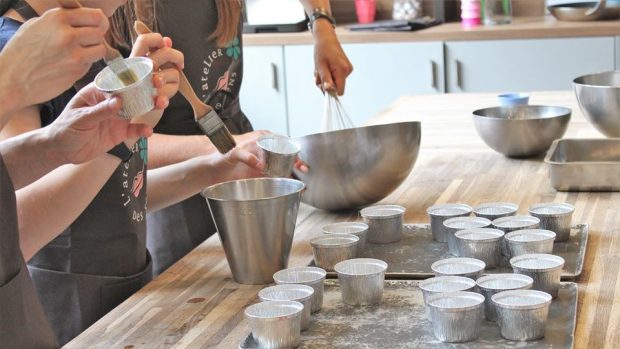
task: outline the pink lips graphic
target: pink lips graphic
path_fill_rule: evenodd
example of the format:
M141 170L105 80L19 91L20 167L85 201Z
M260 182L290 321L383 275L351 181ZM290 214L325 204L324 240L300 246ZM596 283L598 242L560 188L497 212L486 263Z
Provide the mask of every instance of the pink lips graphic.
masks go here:
M142 189L144 183L143 178L143 171L139 171L134 178L132 188L132 192L135 197L138 197L141 189Z

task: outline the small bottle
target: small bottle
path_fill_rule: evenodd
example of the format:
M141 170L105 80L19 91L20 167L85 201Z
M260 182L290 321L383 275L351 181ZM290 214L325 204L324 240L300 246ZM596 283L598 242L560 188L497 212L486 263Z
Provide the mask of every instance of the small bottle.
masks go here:
M461 23L464 28L468 28L476 26L481 24L481 7L480 0L461 0L461 19L462 19Z

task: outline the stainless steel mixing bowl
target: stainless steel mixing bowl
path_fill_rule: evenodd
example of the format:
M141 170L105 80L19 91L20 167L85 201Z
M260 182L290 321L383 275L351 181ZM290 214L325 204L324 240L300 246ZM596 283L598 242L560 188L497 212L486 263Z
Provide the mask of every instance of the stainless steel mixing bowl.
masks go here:
M309 165L309 173L303 173L295 168L294 174L306 184L306 189L301 200L315 207L328 210L334 210L359 207L379 201L391 193L406 179L413 167L418 155L421 137L421 122L404 122L395 124L377 125L348 129L304 136L296 140L301 147L300 158Z
M481 109L473 112L476 130L486 144L496 151L510 157L523 158L537 155L547 150L555 139L561 138L566 131L571 115L571 110L568 108L552 106L529 106L496 107Z
M579 105L584 116L592 123L595 128L608 137L620 137L620 71L610 71L601 73L581 76L573 80L574 88Z

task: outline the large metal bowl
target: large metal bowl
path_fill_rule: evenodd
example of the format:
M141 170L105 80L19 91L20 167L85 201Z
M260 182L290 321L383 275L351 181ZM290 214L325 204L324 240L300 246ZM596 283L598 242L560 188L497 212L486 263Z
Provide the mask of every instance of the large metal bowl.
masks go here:
M522 158L537 155L547 150L555 139L561 138L566 131L572 113L569 108L550 106L529 106L496 107L477 110L473 112L476 130L486 144L496 151L509 157Z
M577 99L582 112L587 119L592 123L595 128L608 137L620 137L620 70L582 76L573 80L574 86Z
M606 13L606 0L599 0L597 1L593 1L572 3L560 4L547 7L550 13L557 19L561 21L588 21L597 20L605 17Z
M417 158L421 137L421 122L404 122L400 123L362 127L309 135L296 140L301 147L300 158L309 165L309 173L303 173L296 169L294 174L306 184L306 189L302 197L302 201L315 207L327 210L335 210L360 207L379 201L388 195L404 181L412 169Z

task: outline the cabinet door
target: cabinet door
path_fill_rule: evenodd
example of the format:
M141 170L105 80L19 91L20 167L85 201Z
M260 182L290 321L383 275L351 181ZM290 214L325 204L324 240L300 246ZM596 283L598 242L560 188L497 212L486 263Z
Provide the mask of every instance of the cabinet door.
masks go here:
M356 125L361 125L369 118L386 108L400 96L414 94L439 93L444 91L443 58L443 45L439 42L430 42L426 43L397 43L347 44L342 46L355 69L347 80L345 94L341 97L341 101L348 115ZM320 132L325 99L314 83L314 68L313 47L309 45L285 46L285 61L287 93L287 104L291 136L300 136Z
M282 134L288 134L288 126L286 112L286 90L283 65L283 46L246 46L243 48L244 62L243 80L240 95L240 101L242 109L256 130L265 129Z
M447 92L491 92L547 90L572 90L572 80L581 75L614 69L614 37L600 37L594 38L543 39L525 40L446 42L446 56Z

